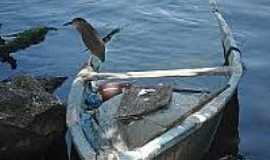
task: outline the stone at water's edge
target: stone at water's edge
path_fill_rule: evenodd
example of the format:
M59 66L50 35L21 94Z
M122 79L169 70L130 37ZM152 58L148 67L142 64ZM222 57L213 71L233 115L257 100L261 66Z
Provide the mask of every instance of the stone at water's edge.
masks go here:
M17 76L9 80L0 82L0 160L10 160L14 159L18 160L25 159L46 159L48 150L52 150L51 145L63 137L65 130L65 108L58 98L49 93L38 80L30 76Z
M54 92L57 88L63 84L68 77L62 76L56 76L58 77L52 76L39 76L35 78L38 80L38 81L46 91L50 93L54 93Z
M53 27L39 26L40 27L35 27L25 30L21 32L9 35L6 35L6 37L9 37L9 40L7 40L3 39L0 35L0 59L2 62L6 62L10 64L12 69L16 69L17 66L16 59L14 59L11 55L11 53L14 53L20 50L22 50L34 45L38 44L44 41L46 36L48 32L52 30L56 31L58 29Z
M45 75L34 77L29 76L31 75L25 75L20 74L16 75L12 78L9 78L2 81L0 81L0 83L3 82L8 83L12 81L12 80L16 82L16 81L20 81L20 79L34 79L37 81L31 81L31 83L35 83L42 88L44 88L47 92L52 93L63 84L68 77L64 76L53 76Z

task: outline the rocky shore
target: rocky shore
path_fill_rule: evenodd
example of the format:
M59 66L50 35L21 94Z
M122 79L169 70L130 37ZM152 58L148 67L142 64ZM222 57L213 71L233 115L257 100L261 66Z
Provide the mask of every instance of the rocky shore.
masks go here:
M42 160L51 159L66 159L64 135L65 135L65 106L57 96L53 95L53 92L65 81L66 77L55 77L45 76L35 77L28 75L18 75L0 82L0 150L1 160L28 160L33 159L37 160L42 159Z

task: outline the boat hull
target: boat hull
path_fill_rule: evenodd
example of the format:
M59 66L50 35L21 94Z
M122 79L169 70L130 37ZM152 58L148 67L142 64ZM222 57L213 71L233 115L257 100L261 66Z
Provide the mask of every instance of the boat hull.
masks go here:
M164 152L159 155L155 158L153 159L158 160L199 160L203 158L204 156L208 151L214 138L218 126L219 126L223 113L221 112L214 117L213 117L203 124L199 129L189 136L186 137L186 138L179 142L174 146L168 149Z

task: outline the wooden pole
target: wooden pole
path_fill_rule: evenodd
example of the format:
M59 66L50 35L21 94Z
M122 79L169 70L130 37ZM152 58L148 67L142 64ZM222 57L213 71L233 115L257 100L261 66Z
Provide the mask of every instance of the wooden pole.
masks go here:
M143 78L148 78L169 77L186 77L207 76L227 75L232 73L233 72L233 68L228 66L223 66L225 67L215 67L203 68L187 69L183 69L163 70L155 70L149 71L135 72L115 73L100 73L88 71L83 71L78 74L78 76L82 76L87 79L90 80L105 80L122 79Z

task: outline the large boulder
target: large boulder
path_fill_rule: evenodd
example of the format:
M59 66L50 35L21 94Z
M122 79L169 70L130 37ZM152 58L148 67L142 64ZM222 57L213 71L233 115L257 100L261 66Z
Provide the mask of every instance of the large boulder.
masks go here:
M8 80L0 82L0 155L0 160L25 159L45 159L47 153L53 143L58 139L63 137L65 130L65 108L58 98L47 91L51 92L55 89L50 88L49 90L44 87L44 83L28 75L22 75L20 76L16 76Z

